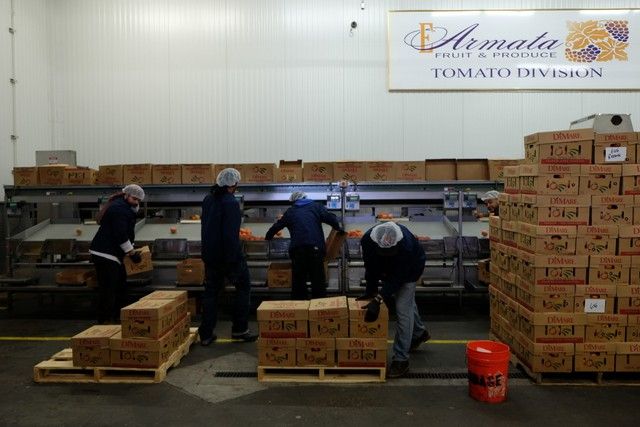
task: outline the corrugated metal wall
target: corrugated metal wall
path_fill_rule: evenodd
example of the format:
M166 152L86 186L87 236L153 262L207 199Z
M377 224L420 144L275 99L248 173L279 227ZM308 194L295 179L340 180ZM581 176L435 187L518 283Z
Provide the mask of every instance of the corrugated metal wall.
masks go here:
M9 32L7 30L10 25L10 0L0 0L0 42L0 154L0 183L8 183L12 182L11 170L13 161L13 152L12 143L10 139L11 125L11 94L9 81L10 75L11 41ZM4 200L4 192L0 190L0 200Z
M515 157L522 155L522 136L533 131L567 127L570 120L595 112L630 112L640 128L640 95L636 93L471 93L391 93L387 92L386 11L397 9L640 7L640 1L526 1L427 1L365 0L365 10L360 10L360 0L57 0L18 0L20 96L19 118L21 137L19 163L32 164L34 148L77 149L79 163L90 165L130 162L252 162L302 158L308 160L367 159L419 159L427 157ZM350 36L349 22L358 21L358 29Z

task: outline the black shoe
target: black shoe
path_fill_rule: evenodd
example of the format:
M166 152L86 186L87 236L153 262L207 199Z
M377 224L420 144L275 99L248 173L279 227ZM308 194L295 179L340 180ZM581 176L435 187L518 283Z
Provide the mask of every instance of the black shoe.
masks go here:
M410 347L410 352L417 350L421 344L425 342L430 340L431 337L429 332L425 329L425 331L417 338L413 338Z
M217 340L217 337L214 333L211 337L203 339L200 340L200 345L203 346L208 346Z
M258 339L258 334L253 333L251 330L248 330L242 333L232 333L232 339L237 340L239 340L243 342L254 342Z
M399 378L404 376L408 373L409 369L409 361L392 361L392 362L387 371L386 376L388 378Z

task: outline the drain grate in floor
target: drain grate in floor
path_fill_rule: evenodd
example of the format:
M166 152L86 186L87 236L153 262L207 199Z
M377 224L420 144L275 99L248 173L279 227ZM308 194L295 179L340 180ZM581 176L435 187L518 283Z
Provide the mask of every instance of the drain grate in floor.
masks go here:
M410 372L403 378L412 379L441 380L467 379L467 372ZM219 378L256 378L258 373L250 371L216 371L213 376ZM528 377L523 372L509 372L509 379L527 379Z

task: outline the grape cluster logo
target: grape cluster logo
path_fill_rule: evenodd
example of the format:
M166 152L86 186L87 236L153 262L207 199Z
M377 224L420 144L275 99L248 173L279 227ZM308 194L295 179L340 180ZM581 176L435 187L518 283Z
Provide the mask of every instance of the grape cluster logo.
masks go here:
M569 61L581 63L602 62L606 62L615 60L622 61L627 61L628 58L626 50L628 46L629 36L629 32L628 21L624 20L588 20L590 21L579 22L567 21L567 26L569 30L566 40L565 56Z

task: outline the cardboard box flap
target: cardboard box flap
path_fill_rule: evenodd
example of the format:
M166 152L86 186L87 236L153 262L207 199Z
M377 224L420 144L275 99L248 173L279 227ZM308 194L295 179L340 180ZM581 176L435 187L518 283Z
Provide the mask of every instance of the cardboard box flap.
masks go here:
M617 225L596 225L592 226L578 226L578 237L589 236L599 236L618 237L619 230Z
M617 297L621 298L640 298L640 286L623 284L618 284L616 291Z
M539 207L560 206L578 206L576 207L585 206L590 206L592 203L591 196L554 195L548 196L538 195L535 200L530 204L535 204ZM599 197L598 195L593 197ZM523 201L524 203L524 196Z
M125 350L133 351L156 352L160 351L168 347L170 340L174 337L176 330L175 326L161 337L157 339L122 338L121 332L110 338L110 349L118 351L127 351Z
M618 133L595 133L594 138L595 142L598 143L621 142L636 143L638 140L637 134L633 132L622 132Z
M569 130L560 130L556 131L540 132L528 135L524 137L524 141L526 144L535 143L550 143L567 142L578 141L593 140L595 135L592 129L571 129Z
M109 348L109 338L121 332L121 325L95 325L75 335L71 339L71 346L98 346L102 348Z
M297 338L296 341L296 349L300 350L313 349L335 349L336 343L335 338Z
M600 175L621 176L622 172L622 165L618 164L613 165L580 165L580 175Z
M577 226L539 226L526 223L519 223L519 232L530 236L545 235L564 235L574 237L577 233Z
M518 177L520 171L519 166L505 166L503 170L503 175L506 177Z
M309 316L309 301L294 301L285 300L281 301L263 301L257 309L257 320L260 321L283 320L308 320Z
M640 237L640 225L620 225L619 228L619 237L624 238L635 238Z
M630 268L631 264L631 256L599 255L590 255L590 266L613 265Z
M538 313L532 312L520 305L519 308L519 314L533 325L586 325L586 317L584 313Z
M386 338L336 338L336 350L386 350L388 346Z
M587 324L610 324L627 325L627 315L615 314L587 313L586 316L587 320Z
M622 176L636 176L640 175L640 164L626 164L622 165Z
M623 196L615 195L593 195L592 198L592 204L597 206L610 205L633 206L634 202L634 195L621 195Z
M121 319L145 318L148 319L158 319L171 314L175 311L179 301L172 299L143 299L121 309Z
M640 342L623 342L621 343L615 343L616 345L616 353L619 354L640 354Z
M535 164L523 164L519 166L518 174L521 176L533 176L566 175L579 175L581 171L580 165L574 164L545 164L541 165Z
M501 228L501 221L500 217L496 216L490 216L489 219L489 223L491 227Z
M529 353L536 355L551 354L558 354L573 355L575 352L575 345L572 343L534 343L521 334L518 334L516 339L523 347L527 349Z
M340 297L334 297L315 299L311 299L309 306L309 320L332 319L344 319L349 317L349 312L347 299L344 295Z
M613 284L604 284L600 285L596 284L590 284L588 285L577 285L575 288L575 295L578 296L607 297L615 297L617 294L617 285Z
M188 299L188 295L187 291L180 290L176 291L160 290L162 291L155 291L141 298L141 300L150 299L171 299L175 300L179 302L186 302Z
M364 321L364 317L366 312L365 307L371 300L357 300L354 298L348 298L349 317L350 321ZM389 314L388 310L386 306L383 301L380 307L380 314L377 320L384 321L389 319Z
M260 337L257 341L257 347L260 349L271 348L275 347L282 348L296 348L296 338L266 338Z
M536 255L534 263L535 267L563 267L586 268L589 264L589 256L585 255L573 256L575 255Z
M617 343L611 342L599 342L597 343L579 343L575 344L575 351L578 355L578 353L615 353L617 345Z

